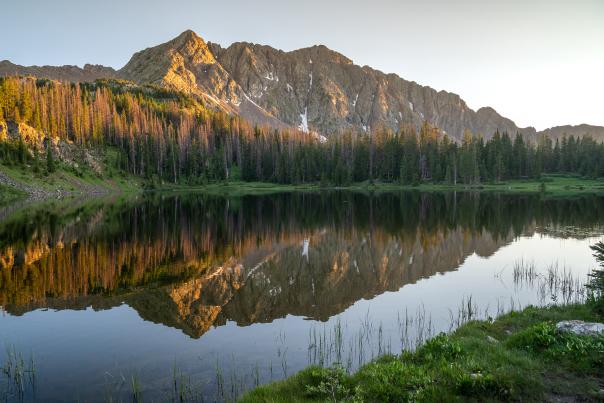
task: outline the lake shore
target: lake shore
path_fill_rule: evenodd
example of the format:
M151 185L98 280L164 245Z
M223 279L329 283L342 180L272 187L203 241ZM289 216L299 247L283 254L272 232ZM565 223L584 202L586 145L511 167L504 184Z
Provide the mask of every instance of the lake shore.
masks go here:
M20 199L42 200L60 197L84 195L91 196L103 196L113 193L164 192L199 192L220 195L256 195L289 192L318 192L343 190L368 193L410 191L433 192L489 192L512 193L539 193L558 196L604 193L604 180L558 175L546 175L540 180L532 179L514 180L476 184L456 184L424 182L414 185L386 182L364 182L345 185L335 185L327 183L282 184L266 182L254 182L234 181L214 182L202 185L176 184L167 183L155 184L132 176L115 173L108 175L97 174L88 169L75 172L68 167L61 167L54 173L36 173L13 166L1 165L0 170L0 204Z
M343 186L325 185L314 183L296 185L292 184L280 184L261 182L242 182L238 181L206 184L202 186L188 186L176 184L165 184L153 190L160 191L189 192L204 192L214 194L241 195L250 194L265 194L298 191L296 192L314 192L343 190L361 192L386 192L409 191L436 192L490 192L513 193L542 193L550 195L571 195L604 193L604 180L557 176L548 176L540 180L513 180L496 183L487 183L475 185L432 183L421 183L416 186L394 183L376 182L372 184L367 182L359 183Z
M312 366L285 380L258 387L241 397L242 402L362 401L557 401L600 401L604 396L604 337L577 336L570 333L559 333L555 327L556 323L565 320L582 320L592 322L602 322L603 318L589 303L541 308L529 307L520 312L511 312L493 321L472 321L463 325L449 335L442 334L427 342L416 351L384 356L362 367L355 374L349 374L338 366L327 368Z
M75 171L62 167L51 173L43 172L34 173L33 171L12 166L0 165L0 204L4 204L18 200L41 201L59 198L84 196L89 197L103 197L111 194L140 192L143 188L142 181L132 177L110 176L97 175L89 170Z

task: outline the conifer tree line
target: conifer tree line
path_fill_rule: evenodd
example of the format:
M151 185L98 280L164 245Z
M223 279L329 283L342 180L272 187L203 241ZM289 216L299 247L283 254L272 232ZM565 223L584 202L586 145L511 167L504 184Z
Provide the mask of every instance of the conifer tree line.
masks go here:
M29 78L8 77L0 79L0 120L27 124L47 135L85 147L112 147L118 150L117 169L155 181L199 184L208 181L237 180L292 184L321 182L340 185L369 181L415 184L423 182L474 184L520 178L538 178L545 173L569 173L592 177L604 177L604 146L587 136L581 138L567 137L553 141L549 138L525 139L521 134L496 133L488 140L467 131L459 144L425 122L420 129L402 128L396 132L388 129L378 129L368 133L345 132L331 136L326 142L316 136L295 130L279 130L251 125L242 119L207 107L197 98L151 86L136 86L130 83L112 80L100 80L93 83L74 84ZM44 158L54 166L53 154L48 146L46 155L31 154L23 143L7 140L0 143L0 157L3 163L21 163Z

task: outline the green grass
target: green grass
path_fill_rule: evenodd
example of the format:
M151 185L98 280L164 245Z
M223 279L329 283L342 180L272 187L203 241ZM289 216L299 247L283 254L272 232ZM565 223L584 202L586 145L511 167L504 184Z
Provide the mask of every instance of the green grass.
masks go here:
M48 174L42 167L41 172L34 172L32 167L20 165L0 165L0 171L21 183L49 193L61 192L66 193L90 192L137 192L144 188L152 191L165 192L197 192L220 195L258 195L287 192L315 192L339 190L346 190L360 192L391 192L409 190L431 192L456 191L523 193L542 193L551 196L571 196L581 194L591 194L604 193L604 180L592 179L573 176L557 175L544 176L541 180L514 180L497 183L484 183L479 185L449 184L423 182L415 186L381 182L369 183L365 182L342 186L316 183L298 184L283 184L260 182L226 181L199 185L174 184L166 183L154 189L150 189L147 182L143 179L120 172L111 167L115 166L115 151L108 147L104 152L103 162L103 174L99 175L84 163L76 168L59 163L55 172Z
M362 189L384 191L403 189L409 190L413 189L421 191L468 191L491 192L522 193L544 193L550 195L572 195L588 193L604 193L604 180L583 178L574 176L554 175L547 175L540 180L530 179L512 180L500 182L488 182L477 185L452 184L434 183L421 183L416 186L401 185L392 183L376 183L372 185L366 183L356 184L348 187L354 189Z
M26 196L25 193L17 189L7 186L0 185L0 205L7 204L20 199Z
M163 192L169 191L174 192L200 192L210 194L223 195L257 195L287 192L302 191L319 191L323 189L334 189L332 188L323 188L316 184L303 184L299 185L285 184L279 184L263 182L254 182L233 181L229 182L212 183L204 185L191 186L176 184L165 184L154 191Z
M285 380L256 388L242 397L241 402L364 401L370 402L401 401L449 401L454 402L477 401L542 401L546 400L575 401L601 401L604 397L601 390L604 379L604 337L594 338L558 333L553 326L557 321L571 319L594 321L602 320L589 305L571 305L563 307L537 308L532 307L505 315L493 322L474 321L464 325L450 335L442 334L429 341L413 353L405 352L397 356L385 356L360 368L355 374L349 374L337 366L329 368L310 367Z
M389 192L405 190L413 190L430 192L441 191L468 191L518 193L542 193L555 196L568 196L580 194L593 194L604 193L604 180L580 178L580 177L549 175L540 180L514 180L497 183L486 183L479 185L424 183L414 186L391 183L376 182L372 184L368 182L356 183L345 186L323 185L316 183L300 184L300 185L259 182L247 182L237 181L214 183L203 185L163 184L157 191L187 192L200 192L212 194L238 195L253 194L266 194L297 191L306 192L313 192L337 190L346 190L364 192Z
M102 174L98 174L88 167L82 166L76 168L62 164L57 164L57 170L49 174L43 170L35 173L31 167L19 165L0 165L0 171L14 180L26 186L51 194L57 193L57 191L64 193L85 194L115 192L130 192L139 191L142 186L142 180L125 174L114 172L109 169ZM25 196L25 192L20 191L21 196Z

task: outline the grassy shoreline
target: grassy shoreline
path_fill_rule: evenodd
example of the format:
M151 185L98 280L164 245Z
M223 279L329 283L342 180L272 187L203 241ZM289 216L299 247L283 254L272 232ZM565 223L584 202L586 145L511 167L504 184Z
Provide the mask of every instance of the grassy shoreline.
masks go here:
M154 186L142 179L110 170L109 175L100 175L87 168L76 169L60 165L55 173L34 173L32 169L13 166L0 165L0 174L10 179L13 184L0 184L0 203L20 198L32 197L40 199L56 196L58 194L93 194L148 192L196 192L209 194L238 196L247 195L258 195L289 192L319 192L340 190L371 193L407 191L436 192L450 192L454 191L467 192L536 193L558 196L604 193L604 180L583 178L574 176L550 175L545 176L540 180L526 179L474 185L435 183L422 183L415 185L403 185L398 183L378 182L364 182L341 186L317 183L293 184L283 184L264 182L229 181L195 185L165 183Z
M26 193L20 190L13 187L4 185L0 185L0 205L8 204L21 199L28 197Z
M349 374L339 367L323 368L312 366L285 380L258 387L241 397L242 402L407 401L579 401L602 401L604 397L604 336L597 338L556 332L555 325L558 321L575 319L602 322L603 318L588 303L544 308L529 307L520 312L512 312L492 321L473 321L463 325L449 335L442 334L427 342L415 352L404 352L400 355L387 355L361 367L355 374Z
M15 166L0 165L0 203L2 204L21 199L43 200L68 196L86 196L91 197L122 193L133 193L142 191L142 181L130 176L111 175L107 176L99 175L88 169L76 171L67 167L62 166L52 173L44 172L35 172L31 169L26 169Z
M377 182L372 184L368 182L358 183L345 186L323 185L316 183L310 184L280 184L261 182L243 182L237 181L188 186L177 184L165 184L153 190L160 192L201 192L215 194L235 195L242 194L265 194L287 192L310 192L333 191L341 190L363 192L384 192L407 191L438 192L460 191L475 192L528 193L543 193L549 195L562 195L595 194L604 193L604 180L588 179L575 177L553 176L548 176L541 180L512 180L499 183L488 183L477 185L423 183L416 186Z

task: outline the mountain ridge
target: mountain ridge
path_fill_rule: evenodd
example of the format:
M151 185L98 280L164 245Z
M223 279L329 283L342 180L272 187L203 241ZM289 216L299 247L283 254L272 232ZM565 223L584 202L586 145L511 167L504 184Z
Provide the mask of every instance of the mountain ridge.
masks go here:
M171 40L136 52L124 67L118 70L98 65L72 66L19 66L6 61L0 62L0 75L30 75L74 82L91 81L101 78L117 78L129 80L139 84L152 84L198 96L210 104L229 113L237 114L254 123L280 128L293 127L305 132L327 135L348 130L365 131L384 127L395 130L401 127L419 127L426 121L457 141L461 141L466 130L489 138L497 131L513 134L517 132L532 140L543 134L558 138L562 137L561 130L568 135L581 136L586 133L598 140L604 140L604 127L590 125L560 126L538 132L534 127L521 128L488 105L473 111L458 94L424 86L391 73L385 73L368 66L359 66L342 54L321 45L286 51L263 45L246 42L236 42L226 47L205 40L191 30L187 30Z

